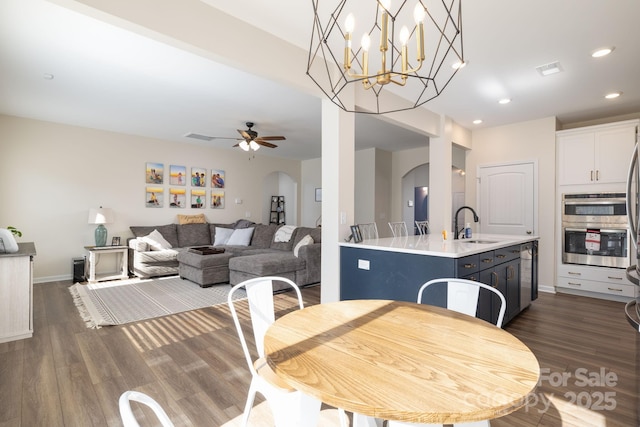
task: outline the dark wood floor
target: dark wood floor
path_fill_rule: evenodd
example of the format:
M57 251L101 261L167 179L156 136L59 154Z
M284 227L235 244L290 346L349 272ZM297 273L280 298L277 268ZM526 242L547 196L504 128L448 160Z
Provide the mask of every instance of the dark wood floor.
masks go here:
M34 338L0 345L0 426L121 426L117 402L122 391L133 389L148 393L161 403L177 426L237 426L250 379L227 307L223 305L123 326L86 329L78 314L68 291L70 281L34 285ZM544 376L538 389L530 396L529 404L517 412L493 421L491 426L640 427L640 335L625 322L621 303L564 295L541 294L536 302L505 328L529 346L538 357ZM257 400L257 407L251 420L253 426L270 425L270 416L263 401ZM319 286L303 290L306 305L319 303ZM279 310L285 310L294 305L289 294L277 296Z

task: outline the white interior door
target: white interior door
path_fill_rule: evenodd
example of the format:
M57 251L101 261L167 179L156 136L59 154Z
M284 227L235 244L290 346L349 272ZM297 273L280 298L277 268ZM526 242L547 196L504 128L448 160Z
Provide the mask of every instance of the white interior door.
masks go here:
M481 233L494 234L527 235L535 234L537 189L537 164L533 162L523 162L525 163L479 166L478 175L478 186L477 190L480 222L480 229Z

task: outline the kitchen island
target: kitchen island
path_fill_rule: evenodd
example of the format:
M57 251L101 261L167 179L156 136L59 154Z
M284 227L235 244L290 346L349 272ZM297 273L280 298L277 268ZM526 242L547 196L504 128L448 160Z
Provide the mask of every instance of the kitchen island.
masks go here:
M525 236L476 234L472 239L445 240L438 234L372 239L357 243L341 243L340 299L383 299L405 301L416 301L419 287L430 279L455 277L479 281L495 287L502 292L507 301L505 324L528 306L537 296L537 236ZM482 289L479 300L478 317L493 322L497 316L499 299L487 291ZM425 301L433 305L446 306L446 290L436 288L425 295Z

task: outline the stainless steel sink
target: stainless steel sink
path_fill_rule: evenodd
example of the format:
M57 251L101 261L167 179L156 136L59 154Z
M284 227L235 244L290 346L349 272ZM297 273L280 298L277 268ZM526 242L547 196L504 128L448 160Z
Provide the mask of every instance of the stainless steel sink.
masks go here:
M461 239L462 241L466 243L485 244L491 244L498 243L498 241L485 240L469 239Z

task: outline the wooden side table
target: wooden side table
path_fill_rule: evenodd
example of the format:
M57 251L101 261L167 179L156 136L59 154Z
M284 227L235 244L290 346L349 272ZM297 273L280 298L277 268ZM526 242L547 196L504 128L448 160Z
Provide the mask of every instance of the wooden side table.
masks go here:
M106 280L127 279L129 278L128 271L128 246L104 246L100 247L94 246L85 246L85 249L89 251L89 274L88 283L94 283ZM114 253L120 256L120 262L121 270L119 274L111 275L105 275L98 278L96 275L96 268L100 255L105 254L109 254Z

